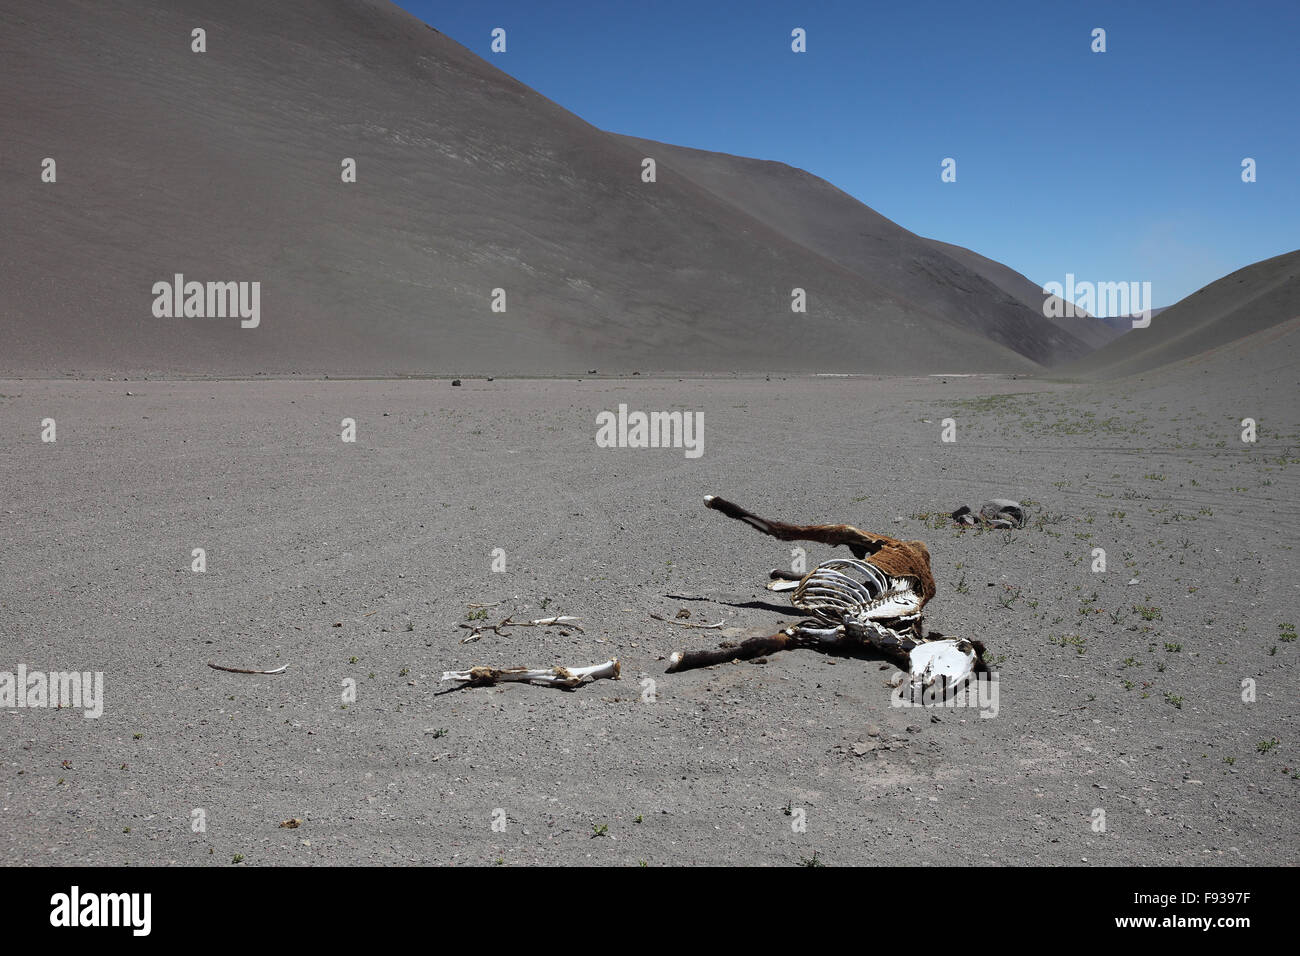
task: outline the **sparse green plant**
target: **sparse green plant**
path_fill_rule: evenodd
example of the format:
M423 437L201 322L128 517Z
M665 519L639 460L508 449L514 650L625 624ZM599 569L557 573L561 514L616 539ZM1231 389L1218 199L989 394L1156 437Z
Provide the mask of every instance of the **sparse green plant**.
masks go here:
M1085 639L1081 636L1076 634L1074 635L1063 635L1059 637L1053 637L1049 639L1049 643L1063 647L1071 646L1075 648L1079 656L1083 655L1085 648Z

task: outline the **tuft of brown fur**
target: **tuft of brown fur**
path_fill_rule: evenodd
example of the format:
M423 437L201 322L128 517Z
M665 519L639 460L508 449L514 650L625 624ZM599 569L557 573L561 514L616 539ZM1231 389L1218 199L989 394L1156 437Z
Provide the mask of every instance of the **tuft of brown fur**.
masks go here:
M910 577L917 582L922 608L936 593L928 548L921 541L903 541L884 535L869 533L850 525L797 525L762 518L731 502L715 496L705 498L706 507L719 511L731 518L745 522L763 533L784 541L808 540L835 546L847 546L855 556L874 565L887 575L895 577Z

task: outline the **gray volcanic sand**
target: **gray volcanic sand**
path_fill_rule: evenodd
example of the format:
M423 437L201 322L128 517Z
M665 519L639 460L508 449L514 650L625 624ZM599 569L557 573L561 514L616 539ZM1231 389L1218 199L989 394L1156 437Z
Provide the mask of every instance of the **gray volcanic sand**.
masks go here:
M1297 687L1296 478L1300 443L1295 382L1236 378L1209 395L1191 372L1101 388L990 378L843 379L447 381L0 382L2 670L104 670L106 712L96 721L69 710L0 710L0 864L160 864L459 863L818 863L1287 864L1297 863ZM795 618L762 584L770 567L788 565L789 547L701 507L704 493L722 494L770 518L844 522L929 543L940 593L927 610L932 629L983 640L1000 677L999 712L891 708L883 662L794 651L756 662L666 676L663 657L732 636L773 632ZM621 403L640 410L703 410L705 455L692 461L678 449L597 449L594 416ZM617 656L624 676L567 692L523 684L445 692L441 671L478 664L583 665ZM997 495L1031 502L1031 527L1013 533L957 531L942 514ZM526 627L461 645L469 603L496 603L488 618L580 615L586 633ZM686 607L695 622L727 621L726 632L684 629L648 618ZM290 668L280 677L218 673L206 664ZM1258 444L1238 440L1243 417L1259 419ZM358 420L357 444L339 441L341 418ZM39 442L42 418L58 420L58 443ZM207 574L189 570L194 547L207 549ZM1093 547L1106 548L1107 573L1091 572ZM940 442L940 421L955 418L957 442ZM357 701L341 706L344 679L357 681ZM506 550L507 573L492 573L493 548ZM845 552L809 545L811 563ZM1256 681L1257 701L1242 703L1244 678ZM191 832L193 809L206 812L206 832Z

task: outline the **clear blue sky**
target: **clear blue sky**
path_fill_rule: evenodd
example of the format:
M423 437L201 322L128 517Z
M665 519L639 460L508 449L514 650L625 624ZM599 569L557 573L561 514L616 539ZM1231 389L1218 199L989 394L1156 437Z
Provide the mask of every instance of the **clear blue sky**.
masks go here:
M998 2L708 2L593 0L471 0L461 3L402 0L398 4L596 127L682 145L786 162L821 176L913 232L966 246L1011 266L1041 285L1073 272L1080 281L1151 281L1155 305L1166 305L1251 262L1300 248L1300 2ZM790 34L795 26L807 30L808 53L791 53ZM490 31L507 29L507 53L490 52ZM939 181L944 157L957 159L957 182ZM1094 27L1106 29L1107 53L1090 52ZM1241 161L1256 159L1258 182L1241 182Z

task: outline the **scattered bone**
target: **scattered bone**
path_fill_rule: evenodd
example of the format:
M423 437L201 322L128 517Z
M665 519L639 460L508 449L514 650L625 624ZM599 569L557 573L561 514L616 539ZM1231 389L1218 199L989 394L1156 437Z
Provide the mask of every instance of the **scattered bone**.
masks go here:
M262 675L273 675L280 674L286 671L288 666L287 664L279 668L271 670L259 670L229 667L218 665L214 663L208 663L210 668L222 671L236 673Z
M1024 526L1026 518L1025 512L1022 505L1018 502L1006 499L992 499L981 506L980 514L983 519L992 523L1003 521L1009 522L1010 526L1018 528Z
M661 615L651 612L649 616L653 619L663 622L690 629L717 629L721 628L726 624L725 620L713 624L701 623L669 619Z
M981 506L980 511L976 514L967 506L962 506L950 515L953 520L963 526L982 526L995 529L1012 529L1024 527L1027 519L1025 510L1019 502L1008 499L992 499Z
M499 636L509 637L510 635L501 629L511 627L558 626L564 629L562 633L572 630L581 633L586 633L577 623L582 618L570 616L558 616L527 621L515 621L511 615L496 624L474 624L467 622L459 622L458 627L473 631L470 635L461 640L462 645L478 641L484 631L491 630Z
M541 669L533 669L521 667L499 668L481 666L462 671L443 672L442 681L454 680L477 686L496 684L500 682L526 682L565 688L574 688L586 682L604 678L619 679L620 669L619 661L615 658L601 664L571 668L560 666Z
M575 623L581 620L581 618L572 616L557 616L550 618L537 619L527 622L517 622L517 626L540 626L563 625L578 631L582 633L582 629Z

